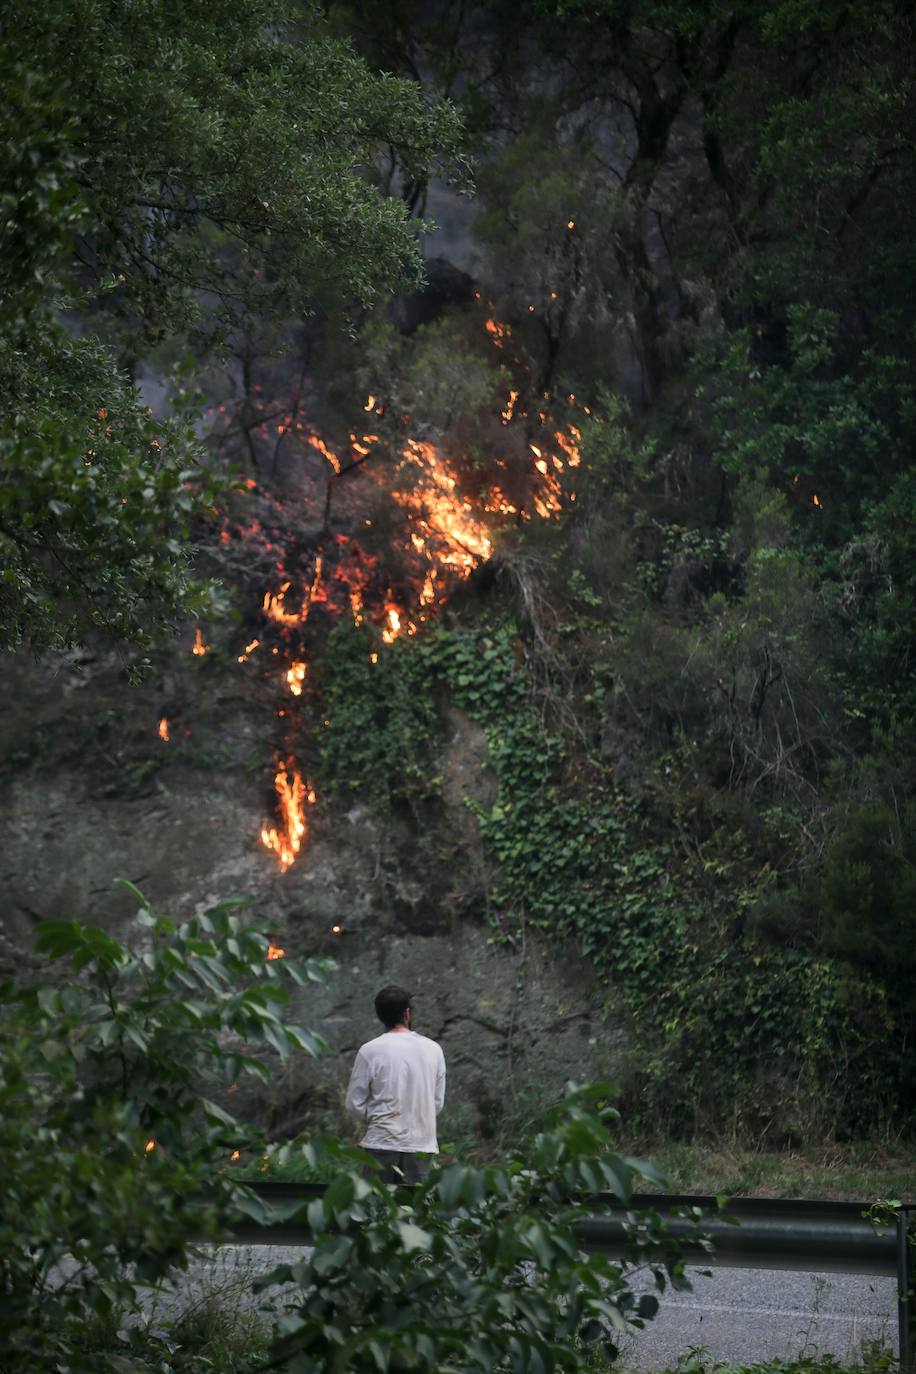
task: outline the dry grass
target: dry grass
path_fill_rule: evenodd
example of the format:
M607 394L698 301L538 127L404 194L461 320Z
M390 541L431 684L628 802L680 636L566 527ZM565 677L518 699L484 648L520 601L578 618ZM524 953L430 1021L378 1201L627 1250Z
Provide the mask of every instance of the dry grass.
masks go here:
M717 1147L643 1142L635 1152L652 1159L668 1178L672 1191L701 1194L724 1194L728 1196L847 1200L871 1202L883 1197L916 1202L916 1152L901 1147L898 1151L866 1143L812 1147L772 1154L734 1146Z

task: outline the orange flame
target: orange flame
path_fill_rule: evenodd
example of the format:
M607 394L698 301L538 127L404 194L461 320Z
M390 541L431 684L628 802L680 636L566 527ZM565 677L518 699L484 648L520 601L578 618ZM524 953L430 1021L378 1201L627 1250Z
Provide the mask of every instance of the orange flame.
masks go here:
M307 665L304 661L295 660L291 665L286 674L286 680L293 695L297 696L301 695L303 688L303 684L307 674Z
M198 626L195 630L195 639L192 649L192 653L196 656L203 656L209 651L209 646L204 643L202 629Z
M260 837L263 845L276 853L281 870L285 872L295 861L299 853L306 830L304 815L304 805L306 790L300 771L294 767L294 761L290 759L279 765L274 780L278 803L278 810L282 820L282 828L263 826Z
M382 638L385 643L392 643L400 633L402 627L400 615L399 611L394 606L388 606L386 616L386 624L382 631Z
M285 958L286 954L284 949L269 942L267 956L268 961L270 961Z
M503 348L507 339L511 338L511 329L509 325L491 318L485 322L485 328L495 345L500 348Z
M145 1149L145 1153L149 1154L155 1149L157 1143L155 1139L151 1139L146 1142Z
M335 473L339 474L341 469L341 465L339 457L329 448L319 436L314 435L310 435L307 441L309 445L316 449L329 463Z
M158 728L158 734L161 740L168 742L170 737L167 717L163 716L159 721Z
M555 432L554 437L558 445L566 455L570 467L579 467L581 460L578 441L581 437L580 431L570 425L568 435L559 430Z
M307 601L298 612L286 611L284 603L285 597L292 584L288 580L282 584L277 593L273 594L269 592L265 593L262 605L263 610L269 619L281 624L290 626L304 624L308 617L309 605Z

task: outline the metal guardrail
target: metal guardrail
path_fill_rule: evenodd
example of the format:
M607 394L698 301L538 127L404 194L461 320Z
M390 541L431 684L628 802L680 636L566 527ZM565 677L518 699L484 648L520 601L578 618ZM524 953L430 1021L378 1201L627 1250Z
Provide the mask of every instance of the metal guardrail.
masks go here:
M911 1214L916 1208L905 1206L898 1211L896 1226L876 1226L869 1220L867 1203L762 1199L733 1199L720 1213L716 1197L662 1194L635 1194L628 1209L609 1197L602 1215L579 1222L576 1229L584 1249L622 1258L627 1246L627 1214L653 1209L664 1214L683 1208L702 1208L707 1214L702 1229L714 1244L712 1254L689 1244L694 1222L675 1216L665 1218L670 1234L684 1242L686 1256L697 1264L814 1272L843 1272L867 1275L897 1276L900 1374L915 1374L912 1285L916 1279L910 1245ZM308 1244L313 1237L304 1214L264 1225L242 1217L232 1231L236 1239L249 1244ZM326 1185L249 1181L248 1185L264 1203L276 1205L301 1199L304 1204L323 1195Z

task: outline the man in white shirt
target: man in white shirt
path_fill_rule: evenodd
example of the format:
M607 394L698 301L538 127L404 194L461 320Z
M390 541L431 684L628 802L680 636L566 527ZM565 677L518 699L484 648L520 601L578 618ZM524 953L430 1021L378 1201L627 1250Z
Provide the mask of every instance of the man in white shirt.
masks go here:
M445 1100L445 1060L440 1045L412 1030L411 994L399 987L387 986L375 998L375 1009L385 1029L378 1037L362 1045L357 1054L346 1099L347 1110L366 1125L360 1144L383 1165L382 1178L385 1182L420 1182L427 1176L432 1161L426 1157L437 1154L436 1118Z

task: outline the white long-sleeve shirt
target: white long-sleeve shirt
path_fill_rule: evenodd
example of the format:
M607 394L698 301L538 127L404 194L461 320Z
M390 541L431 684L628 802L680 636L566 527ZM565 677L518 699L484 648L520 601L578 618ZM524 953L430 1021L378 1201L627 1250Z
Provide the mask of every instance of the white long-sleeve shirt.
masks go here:
M387 1031L363 1045L357 1053L346 1099L347 1111L365 1123L366 1129L360 1144L365 1148L412 1153L437 1153L436 1118L445 1101L445 1061L441 1047L434 1041L413 1031Z

